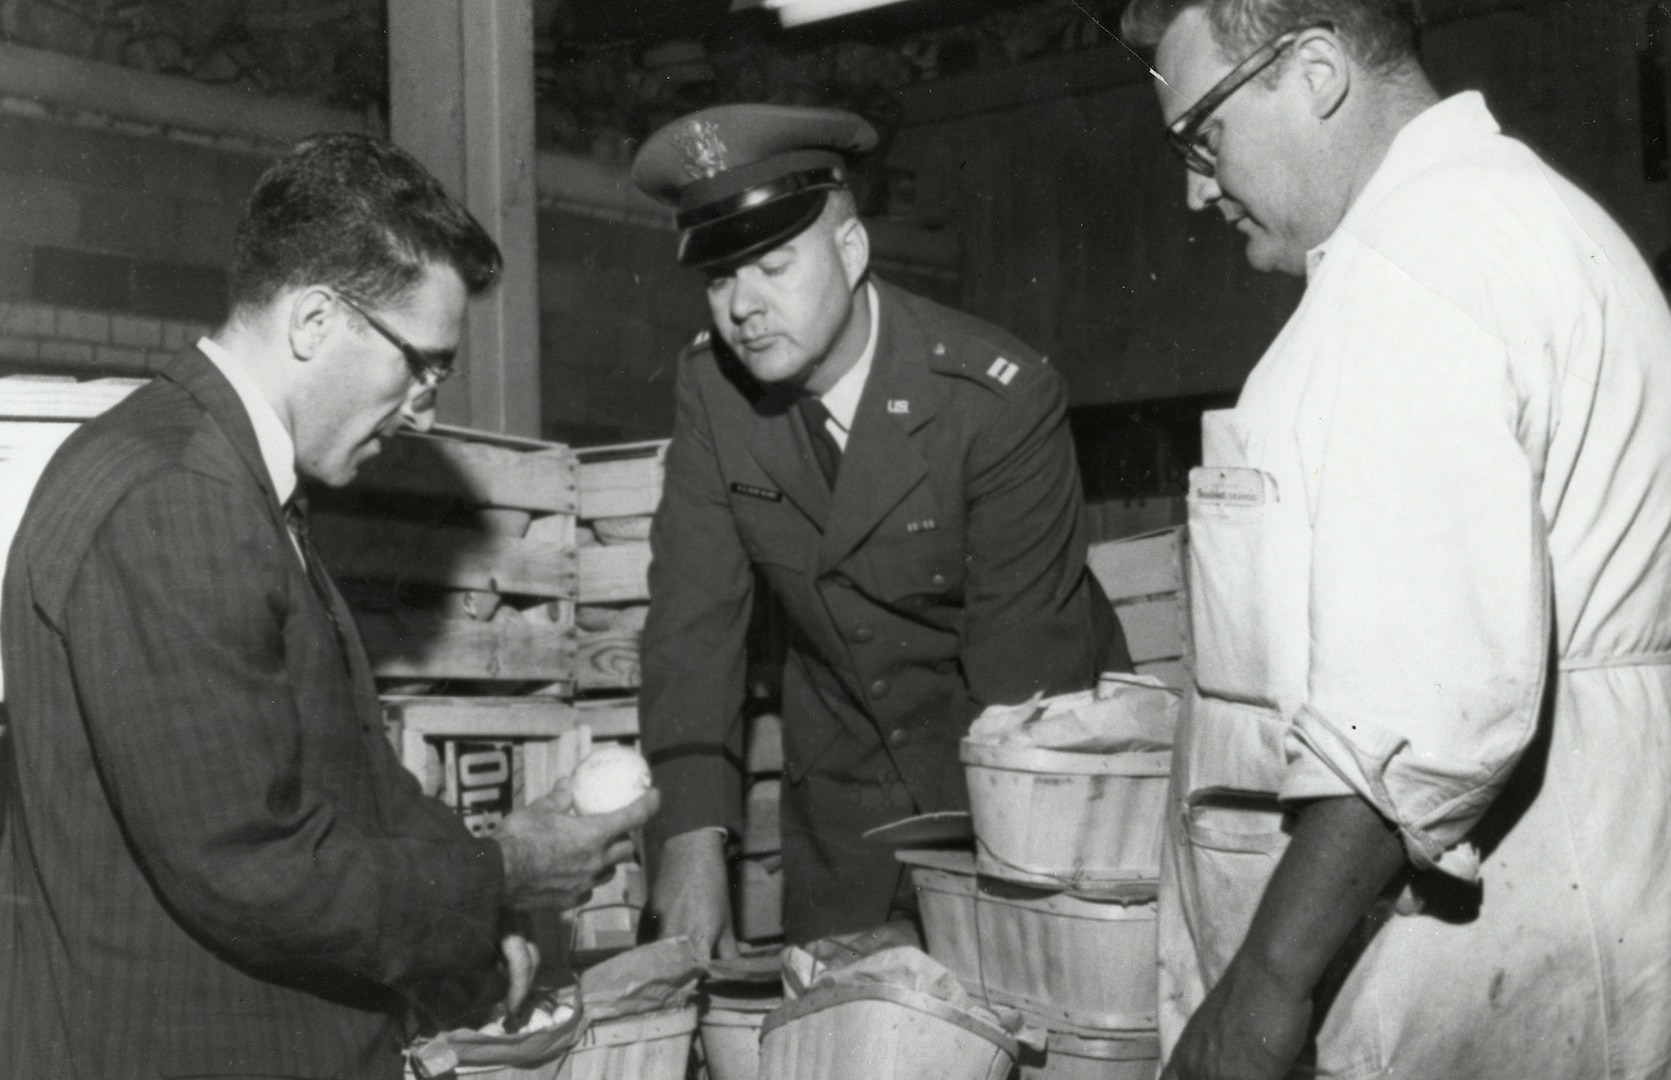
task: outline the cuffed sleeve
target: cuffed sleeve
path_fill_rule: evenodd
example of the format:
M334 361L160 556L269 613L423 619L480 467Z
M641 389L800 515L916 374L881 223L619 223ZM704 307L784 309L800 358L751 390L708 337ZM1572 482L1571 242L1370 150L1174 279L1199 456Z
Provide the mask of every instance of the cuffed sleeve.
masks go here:
M1397 826L1416 865L1469 877L1478 863L1459 847L1503 785L1536 730L1550 640L1549 588L1537 476L1516 431L1520 407L1511 373L1511 345L1469 316L1465 307L1418 279L1380 250L1343 235L1331 247L1328 260L1350 260L1350 274L1330 268L1328 302L1337 310L1357 313L1350 325L1334 327L1344 357L1331 384L1313 388L1311 417L1297 437L1313 450L1308 489L1313 532L1309 603L1310 663L1307 698L1293 719L1285 795L1299 797L1326 789L1325 768Z

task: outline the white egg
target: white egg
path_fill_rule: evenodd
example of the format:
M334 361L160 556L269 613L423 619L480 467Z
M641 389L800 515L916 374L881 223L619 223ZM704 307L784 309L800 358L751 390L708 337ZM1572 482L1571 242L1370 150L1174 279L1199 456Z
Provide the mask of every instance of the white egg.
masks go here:
M578 814L598 814L611 812L631 804L651 787L651 778L648 764L642 756L628 747L617 745L605 745L594 749L575 769L571 777L571 789L574 811Z

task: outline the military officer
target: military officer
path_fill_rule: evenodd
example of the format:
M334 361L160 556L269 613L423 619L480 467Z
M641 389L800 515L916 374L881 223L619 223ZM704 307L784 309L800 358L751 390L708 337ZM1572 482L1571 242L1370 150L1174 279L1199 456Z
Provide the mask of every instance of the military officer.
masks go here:
M878 136L862 117L835 110L748 104L716 107L681 118L648 137L632 165L635 184L677 210L679 263L704 270L713 324L678 361L676 422L652 536L651 605L643 641L642 736L665 802L650 848L659 852L650 902L660 930L724 952L733 947L724 847L739 816L745 634L758 578L786 609L791 630L783 693L785 771L782 807L785 937L800 942L884 923L910 895L890 854L861 841L864 830L914 813L967 807L957 743L982 706L1090 687L1101 668L1130 669L1117 621L1086 566L1087 529L1060 377L1033 351L1002 330L879 281L869 270L869 241L848 186L849 157L874 148Z

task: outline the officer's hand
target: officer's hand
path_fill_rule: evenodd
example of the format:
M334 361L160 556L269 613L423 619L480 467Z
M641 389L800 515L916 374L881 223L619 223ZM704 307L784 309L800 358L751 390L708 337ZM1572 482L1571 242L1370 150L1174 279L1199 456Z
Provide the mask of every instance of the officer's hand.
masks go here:
M616 865L631 858L635 852L629 833L644 824L659 808L659 793L653 789L628 806L612 813L576 816L567 812L570 802L565 784L552 793L506 816L495 838L504 852L507 904L514 907L571 906L582 902L591 889L607 880Z
M651 887L649 903L658 938L690 937L699 956L735 957L738 949L733 929L723 832L706 828L674 836L664 843L657 873Z

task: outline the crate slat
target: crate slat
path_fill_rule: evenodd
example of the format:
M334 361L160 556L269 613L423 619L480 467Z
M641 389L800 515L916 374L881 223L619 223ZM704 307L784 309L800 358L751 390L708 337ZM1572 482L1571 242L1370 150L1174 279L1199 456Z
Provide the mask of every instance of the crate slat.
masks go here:
M640 682L640 645L639 630L630 627L595 631L581 631L576 636L575 676L577 688L582 691L638 689Z
M1140 664L1158 660L1176 659L1188 655L1187 607L1180 595L1176 595L1116 606L1115 611L1125 635L1127 645L1134 663Z
M96 417L125 398L149 380L132 378L107 378L79 381L72 378L18 375L0 378L0 418L17 419L66 419L82 421Z
M660 500L664 481L667 440L584 449L577 452L579 479L580 517L587 519L641 516L653 514Z
M498 535L447 526L425 526L356 515L321 512L314 519L314 539L334 576L379 581L410 582L456 589L571 599L579 592L579 568L573 548L543 540Z
M1175 528L1143 536L1091 544L1087 554L1087 563L1110 599L1117 603L1124 600L1182 591L1185 587L1182 530Z
M384 440L381 453L361 466L355 482L362 489L454 500L474 505L518 509L536 512L573 514L579 505L573 451L554 443L544 450L516 449L465 440L404 432Z
M651 555L648 544L582 547L578 551L579 573L579 601L586 604L631 603L649 601L648 573Z
M574 649L572 637L561 628L521 619L489 622L440 618L430 613L403 608L391 611L360 611L354 616L372 660L375 675L388 678L503 680L553 683L573 679Z

